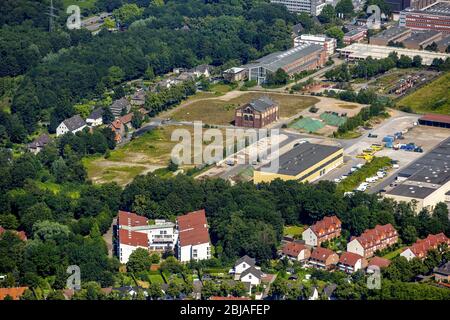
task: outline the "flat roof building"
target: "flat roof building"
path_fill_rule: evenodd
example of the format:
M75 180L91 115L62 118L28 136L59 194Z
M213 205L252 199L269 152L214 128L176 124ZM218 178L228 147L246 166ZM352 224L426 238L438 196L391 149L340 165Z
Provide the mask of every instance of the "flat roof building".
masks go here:
M449 137L432 150L420 158L398 173L397 180L402 181L402 183L398 185L384 195L397 201L404 201L409 202L413 200L417 201L416 211L418 212L423 208L432 210L438 202L445 202L446 198L446 193L450 192L450 139Z
M349 60L366 60L369 56L375 59L383 59L388 57L390 53L397 52L398 56L404 55L409 57L412 59L416 56L420 56L422 59L422 64L427 65L431 65L434 59L441 59L445 60L450 57L450 54L433 52L429 51L400 48L384 46L362 44L358 43L355 43L341 49L336 50L340 52L341 56L343 56Z
M304 142L278 157L278 166L272 162L264 165L259 169L254 171L254 183L269 182L278 178L282 180L297 180L300 182L312 182L335 168L343 163L343 148L339 146L333 146L309 143L310 142ZM270 170L274 167L278 168L274 170Z
M422 116L418 121L420 125L433 126L435 127L450 128L450 116L448 115L431 114L427 114L423 116Z
M441 1L432 4L429 6L421 10L411 9L406 9L400 12L399 24L400 26L410 28L416 30L434 30L442 32L450 35L450 2L446 1Z
M289 12L297 13L304 12L308 13L314 16L316 16L320 14L323 8L328 2L321 0L270 0L271 3L277 4L281 4L285 6Z
M349 44L362 41L367 35L367 28L360 27L348 31L348 32L344 34L343 40L344 44L348 45Z
M428 30L424 31L418 31L414 32L407 38L402 41L403 44L405 48L410 49L424 49L429 45L435 42L435 43L442 39L442 33L438 31L432 30Z
M390 42L401 42L405 39L409 37L411 34L411 30L407 28L403 27L392 27L390 28L385 30L369 38L369 43L373 45L386 46Z
M320 45L324 48L329 56L333 55L337 46L337 42L336 39L329 37L325 35L318 35L304 34L299 36L294 39L294 47L307 43L319 44Z
M266 82L269 73L274 73L280 68L284 70L289 76L293 76L295 73L299 73L306 70L313 70L323 66L327 60L327 56L326 52L322 46L317 44L305 43L285 51L272 53L259 59L253 63L248 64L242 67L248 70L248 80L256 80L260 84Z
M450 35L449 35L436 42L437 46L439 52L445 52L450 53Z

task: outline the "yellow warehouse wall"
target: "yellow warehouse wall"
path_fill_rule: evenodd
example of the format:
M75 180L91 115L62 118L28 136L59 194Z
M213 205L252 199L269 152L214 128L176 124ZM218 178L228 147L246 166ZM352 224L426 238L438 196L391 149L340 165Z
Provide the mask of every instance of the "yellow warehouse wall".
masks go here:
M341 157L337 159L323 168L321 170L325 169L325 173L326 173L343 163L343 149L341 149L307 169L295 176L286 175L282 174L258 171L254 171L253 179L254 185L263 182L270 182L278 178L285 181L292 180L297 180L301 177L309 173L337 156L341 155ZM320 170L305 179L299 182L313 181L320 177Z

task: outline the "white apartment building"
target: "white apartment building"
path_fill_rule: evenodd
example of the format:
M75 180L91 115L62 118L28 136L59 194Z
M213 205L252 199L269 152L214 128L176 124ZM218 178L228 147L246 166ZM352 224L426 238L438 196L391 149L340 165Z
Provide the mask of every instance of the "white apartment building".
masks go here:
M144 217L133 213L123 211L119 211L117 224L118 244L118 250L117 250L121 263L127 263L130 254L137 248L144 248L150 251L157 251L174 250L178 239L178 234L174 223L163 220L158 220L151 221Z
M270 0L271 3L281 4L287 7L287 10L294 13L306 12L314 16L318 16L321 12L324 6L329 3L323 0Z
M294 39L294 47L296 47L306 43L318 44L322 46L326 51L328 56L329 56L333 55L335 51L337 46L337 42L336 39L328 37L324 35L318 35L304 34L299 36Z

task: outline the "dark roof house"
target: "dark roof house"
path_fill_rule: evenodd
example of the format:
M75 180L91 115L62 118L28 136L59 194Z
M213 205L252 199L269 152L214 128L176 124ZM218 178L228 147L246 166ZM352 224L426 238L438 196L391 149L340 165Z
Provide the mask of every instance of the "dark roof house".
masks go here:
M86 122L78 115L74 115L74 116L70 118L63 121L63 122L69 131L74 131L82 127L86 126Z

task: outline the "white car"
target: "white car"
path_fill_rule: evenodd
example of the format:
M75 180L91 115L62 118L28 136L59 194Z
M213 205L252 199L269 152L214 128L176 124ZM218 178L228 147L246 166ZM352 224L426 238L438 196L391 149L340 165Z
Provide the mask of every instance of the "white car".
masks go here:
M335 178L334 181L336 183L340 183L341 181L341 179L339 178Z
M398 169L400 166L398 164L394 164L393 167L394 169Z
M360 169L365 165L361 163L359 164L358 165L357 163L356 168Z
M352 167L350 170L350 172L354 172L358 170L358 168L356 167Z

